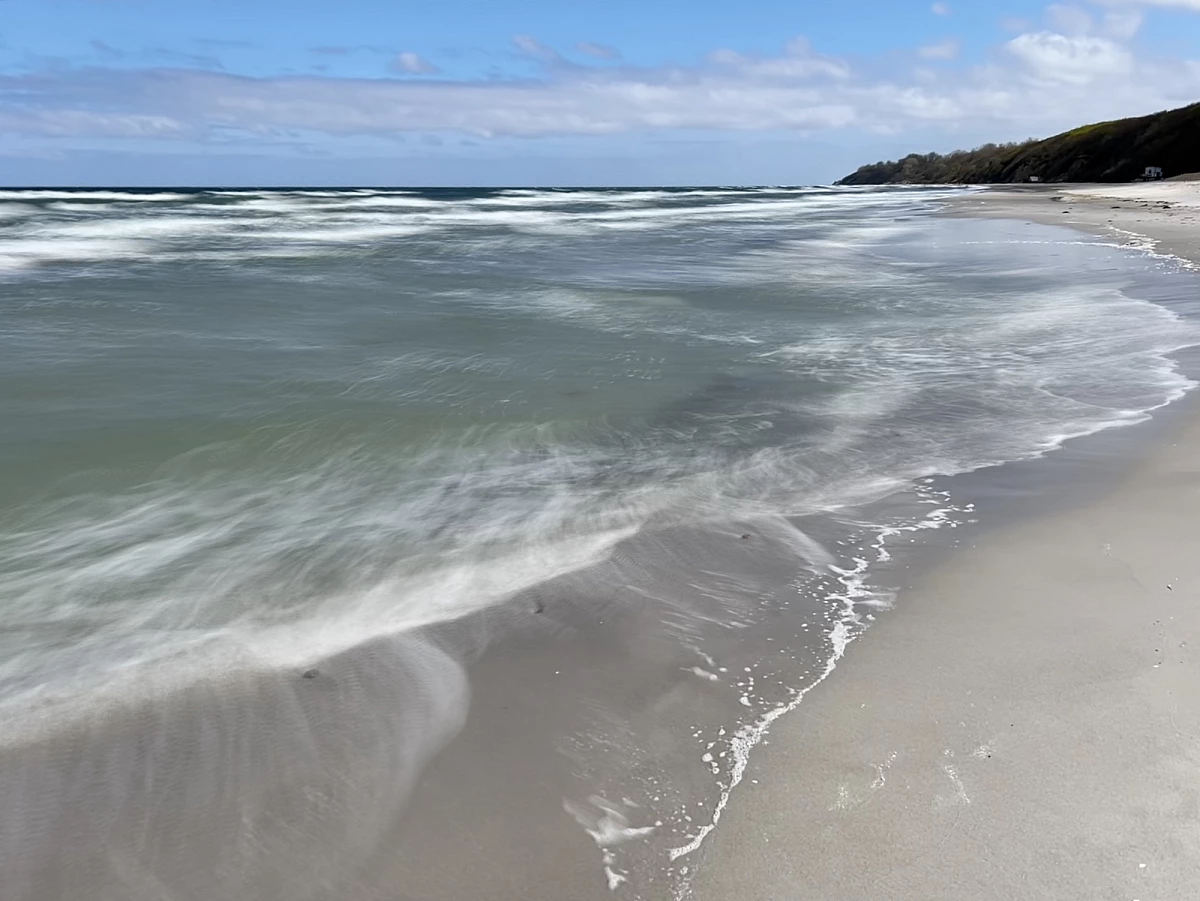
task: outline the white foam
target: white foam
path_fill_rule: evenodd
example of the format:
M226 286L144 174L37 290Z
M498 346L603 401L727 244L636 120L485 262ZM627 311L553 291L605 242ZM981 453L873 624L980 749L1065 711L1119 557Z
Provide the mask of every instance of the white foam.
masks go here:
M402 210L424 210L439 209L451 206L453 202L413 196L397 195L368 195L348 201L321 205L325 209L336 211L346 209L375 208L392 208Z
M0 203L0 220L11 220L22 219L37 214L39 211L37 207L31 204L21 203L10 202L6 203Z
M151 217L109 218L69 222L42 227L32 233L38 240L49 241L61 239L65 241L98 239L170 239L219 233L229 231L230 224L219 219L203 218L195 216L153 216Z
M14 271L45 263L62 262L90 262L139 258L148 256L151 250L139 241L116 238L97 238L90 240L72 240L61 238L46 238L15 241L0 240L0 271Z
M257 240L266 242L279 241L318 244L342 244L351 243L358 244L382 241L422 234L435 230L430 225L397 223L393 225L369 225L347 226L339 228L322 228L300 229L285 231L263 231L254 236Z
M719 794L709 822L700 828L687 842L668 851L669 860L674 862L695 852L718 825L733 793L743 780L753 750L766 736L771 726L782 717L798 708L809 693L831 675L851 644L865 628L861 606L877 601L879 594L868 586L870 560L863 558L855 558L853 568L843 568L832 564L830 568L842 586L842 592L830 594L828 598L837 613L828 636L830 652L816 678L802 688L793 691L789 701L771 709L755 720L738 728L727 742L733 760L726 783L718 783ZM881 559L886 538L908 531L940 528L953 522L951 516L958 508L942 507L916 522L905 526L877 527L872 543L876 549L876 559Z
M236 600L255 580L255 559L272 551L258 543L221 556L222 574L196 565L215 548L224 547L247 527L261 488L219 517L208 511L189 530L180 526L210 503L234 503L198 494L149 496L116 515L48 524L35 531L0 536L4 557L25 561L3 584L11 608L44 618L50 610L56 618L91 617L95 597L126 590L131 595L104 607L104 627L79 640L71 650L74 666L59 666L22 654L0 666L0 681L8 685L0 704L14 708L92 704L108 678L130 673L110 686L115 695L138 694L137 665L159 662L205 668L205 655L176 656L181 649L214 639L233 640L265 665L294 669L349 649L382 635L406 633L489 607L535 584L597 563L638 529L638 524L516 547L504 554L454 560L427 568L399 567L399 571L303 602L238 610ZM230 606L223 622L200 627L214 611ZM139 586L165 582L155 597L144 597ZM295 516L318 516L317 505L308 511L286 503ZM304 543L303 534L282 533L275 540ZM329 533L337 524L313 522L307 528ZM492 539L479 533L474 540L484 547ZM15 740L19 732L14 721L6 737ZM549 508L542 513L551 521L559 514ZM273 590L289 590L286 577ZM491 530L503 532L506 523L497 521ZM416 514L401 507L394 516ZM60 560L58 568L37 561ZM173 637L164 641L162 629L168 628ZM14 685L26 685L30 691L13 691Z
M111 191L89 191L85 190L75 191L51 190L42 191L28 190L0 190L0 200L37 201L51 201L55 200L78 201L162 202L175 201L187 201L193 199L198 195L166 192L150 193Z
M650 835L658 826L631 827L623 807L616 805L597 795L591 795L585 805L565 800L563 806L593 839L602 852L602 862L609 890L614 891L628 880L628 874L617 868L617 860L613 850L616 846Z
M1200 265L1182 257L1161 250L1162 241L1143 234L1109 225L1107 230L1123 239L1120 247L1133 249L1154 258L1170 261L1182 268L1195 271L1200 269Z
M226 259L295 255L272 246L279 243L306 244L316 253L355 244L367 247L445 229L494 232L552 238L664 229L698 222L779 221L810 214L821 215L859 205L890 203L883 194L828 193L811 189L701 190L680 191L512 191L477 197L425 195L400 191L217 191L192 194L107 191L0 191L0 199L51 205L20 215L35 227L29 234L5 234L9 246L0 266L13 270L38 264L128 259L143 252L182 251L163 243L182 244L191 238L232 239L239 243L221 251ZM94 245L90 254L77 244L57 253L39 242L94 237L138 239L144 247ZM195 248L196 259L213 258L214 248ZM177 209L177 215L139 215ZM6 218L0 210L0 222L13 221L18 211Z

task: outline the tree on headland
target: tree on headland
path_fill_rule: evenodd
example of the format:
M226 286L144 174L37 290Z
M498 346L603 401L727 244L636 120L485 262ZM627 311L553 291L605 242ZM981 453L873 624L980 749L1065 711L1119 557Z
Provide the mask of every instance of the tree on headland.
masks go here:
M947 154L911 154L899 160L866 165L837 183L845 185L898 184L974 184L1026 182L1034 178L1046 182L1119 182L1136 180L1149 165L1163 168L1166 177L1200 170L1200 103L1147 116L1091 124L1046 139L1004 144L986 144L971 151L957 151Z

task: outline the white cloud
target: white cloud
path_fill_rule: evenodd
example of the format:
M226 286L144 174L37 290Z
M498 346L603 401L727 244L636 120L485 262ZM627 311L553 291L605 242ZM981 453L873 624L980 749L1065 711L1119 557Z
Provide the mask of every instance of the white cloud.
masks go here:
M1008 51L1025 65L1027 73L1036 80L1045 82L1083 85L1117 76L1126 76L1133 70L1133 59L1128 50L1106 38L1083 36L1072 37L1052 32L1038 32L1020 35L1006 45Z
M775 57L745 56L729 49L719 49L711 53L708 58L710 62L737 72L748 78L781 79L800 79L823 78L844 79L851 75L850 67L842 61L815 53L809 40L803 37L795 37L786 44L784 55Z
M1143 20L1143 14L1137 9L1122 9L1106 13L1103 20L1103 28L1106 34L1118 40L1129 40L1137 34L1141 27Z
M1092 33L1095 27L1095 22L1091 14L1086 10L1073 5L1055 3L1049 6L1046 11L1047 18L1054 30L1068 35L1086 35Z
M397 71L409 74L436 74L441 70L435 65L413 52L406 51L398 54L392 63L392 68Z
M697 69L601 71L571 69L560 77L541 81L473 82L378 80L309 77L251 78L196 71L95 70L51 73L39 76L0 76L0 97L13 90L36 104L54 108L76 103L79 98L114 106L136 104L142 117L172 115L199 128L234 129L260 134L281 130L309 130L334 135L454 132L491 136L595 135L654 129L702 129L735 130L828 128L853 123L856 113L847 102L828 97L828 78L764 78L741 71L719 72ZM67 130L27 115L10 125L16 131L63 135ZM76 134L90 134L89 123L80 121ZM754 61L752 69L772 61ZM784 59L785 69L797 61Z
M80 109L65 108L33 111L13 111L0 109L0 129L17 133L36 134L53 137L64 137L82 135L115 138L168 138L193 137L197 134L194 128L170 116L127 113L106 113Z
M934 2L931 7L931 12L940 16L946 16L950 15L952 11L950 5L944 2Z
M1200 0L1099 0L1097 1L1110 6L1144 6L1179 9L1194 11L1200 11Z
M1133 5L1129 3L1122 3L1107 10L1099 20L1088 10L1077 5L1057 3L1047 6L1046 17L1052 31L1073 36L1101 33L1118 41L1126 41L1138 34L1144 18L1142 10ZM1200 0L1196 0L1196 8L1200 10ZM1025 31L1032 30L1027 27L1018 30ZM1102 3L1106 0L1092 0Z
M582 41L576 44L576 49L585 54L599 59L610 60L620 59L621 54L617 49L611 46L589 41Z
M1101 34L1073 35L1045 31L1024 33L1004 44L985 65L945 64L881 78L814 49L800 38L775 55L753 56L724 48L697 65L653 68L620 65L588 66L564 63L555 51L530 38L514 42L522 54L549 64L538 79L366 79L313 76L249 77L196 69L56 68L37 73L0 74L0 130L10 134L41 136L58 144L69 138L147 138L199 142L236 133L251 142L265 136L325 135L332 139L454 133L481 136L605 135L680 130L719 132L817 131L842 128L881 133L912 131L1001 139L1051 133L1086 122L1148 112L1193 101L1200 93L1200 61L1134 55L1131 48ZM397 59L397 68L418 75L428 63L417 56Z
M917 51L920 58L931 60L952 60L958 57L960 50L959 41L952 39L948 39L941 42L921 47Z
M1032 30L1035 26L1027 20L1021 17L1003 17L1000 21L1001 28L1008 32L1023 33Z
M562 61L558 52L529 35L519 34L512 38L513 44L521 54L530 58L550 63Z

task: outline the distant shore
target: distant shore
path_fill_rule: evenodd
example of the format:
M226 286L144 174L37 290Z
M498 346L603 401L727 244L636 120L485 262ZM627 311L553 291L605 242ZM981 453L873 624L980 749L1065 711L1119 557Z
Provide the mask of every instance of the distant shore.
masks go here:
M1200 421L1194 396L1168 415L1165 434L1112 489L1080 506L985 534L901 591L896 611L880 620L795 715L778 723L746 774L761 785L736 797L704 851L693 887L700 901L796 898L899 901L1165 899L1191 897L1200 881L1200 654L1200 565L1195 558L1195 525L1200 508ZM947 210L948 215L1014 218L1069 226L1200 264L1200 184L1180 182L1113 186L1051 186L990 190L969 195Z

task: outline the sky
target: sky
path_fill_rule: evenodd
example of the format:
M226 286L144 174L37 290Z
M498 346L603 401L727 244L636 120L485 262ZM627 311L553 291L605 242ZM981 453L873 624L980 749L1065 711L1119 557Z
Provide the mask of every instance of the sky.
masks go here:
M1200 0L1080 0L1053 4L1023 0L511 0L0 0L0 185L478 185L825 184L875 159L1053 134L1080 124L1173 107L1200 100Z

